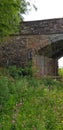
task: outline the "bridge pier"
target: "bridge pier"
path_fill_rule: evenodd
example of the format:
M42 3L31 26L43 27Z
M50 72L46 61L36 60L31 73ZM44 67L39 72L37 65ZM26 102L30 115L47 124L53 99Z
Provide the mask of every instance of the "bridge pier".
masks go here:
M57 76L58 74L58 63L57 59L50 58L40 55L35 55L32 59L32 68L35 73L33 74L36 76L40 76L38 77L45 76Z

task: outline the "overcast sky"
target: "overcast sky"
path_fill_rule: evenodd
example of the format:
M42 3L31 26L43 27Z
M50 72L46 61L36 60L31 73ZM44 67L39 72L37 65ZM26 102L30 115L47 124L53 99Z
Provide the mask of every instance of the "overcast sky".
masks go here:
M40 20L46 19L57 18L63 18L63 0L30 0L32 4L32 2L34 2L37 8L37 11L35 11L32 7L32 10L28 13L30 14L24 15L24 20L27 21ZM63 66L63 58L62 58L59 63L59 66Z
M39 20L46 19L55 18L59 18L63 17L63 0L31 0L29 1L34 2L37 8L37 10L36 12L33 8L31 12L29 12L29 15L26 15L24 20L28 21L29 20Z

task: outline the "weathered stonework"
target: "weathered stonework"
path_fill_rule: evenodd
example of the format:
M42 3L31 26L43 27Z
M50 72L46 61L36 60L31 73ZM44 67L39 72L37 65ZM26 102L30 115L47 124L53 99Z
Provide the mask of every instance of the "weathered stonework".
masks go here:
M0 45L0 66L6 66L13 65L20 66L24 67L26 65L27 61L27 50L26 46L25 42L26 44L25 40L23 40L22 41L21 36L12 36L9 38L5 39L5 42L4 43Z
M41 76L39 77L43 76L55 76L59 73L57 73L58 65L57 67L58 64L56 59L49 58L44 56L36 55L37 56L33 57L33 69L35 72L35 76ZM52 74L53 75L51 75L51 74Z
M21 23L20 34L25 35L25 34L28 35L41 35L39 34L43 35L54 34L59 34L63 33L63 18L59 18L61 19L56 19L42 20L37 21L23 22Z
M20 33L18 35L10 36L10 38L6 38L4 44L1 44L0 47L0 66L4 66L13 65L22 66L22 67L26 66L26 65L31 58L32 60L32 68L35 72L36 77L37 76L52 75L57 75L58 63L58 57L59 59L62 55L63 57L63 19L53 19L49 20L37 21L25 22L21 23L20 28Z

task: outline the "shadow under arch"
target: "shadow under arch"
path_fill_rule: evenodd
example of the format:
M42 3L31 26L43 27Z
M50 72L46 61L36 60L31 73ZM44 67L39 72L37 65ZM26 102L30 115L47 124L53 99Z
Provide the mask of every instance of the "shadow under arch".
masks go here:
M37 65L39 69L39 73L42 73L39 75L44 75L49 76L47 75L52 76L58 76L58 59L62 57L63 55L63 39L62 39L60 40L59 40L55 42L51 42L51 44L49 44L44 47L39 49L37 55L37 56L39 63L38 65L36 64Z
M59 40L61 41L57 41L50 44L44 47L39 49L38 52L39 55L43 55L49 57L50 58L54 58L58 59L62 57L63 55L63 40Z

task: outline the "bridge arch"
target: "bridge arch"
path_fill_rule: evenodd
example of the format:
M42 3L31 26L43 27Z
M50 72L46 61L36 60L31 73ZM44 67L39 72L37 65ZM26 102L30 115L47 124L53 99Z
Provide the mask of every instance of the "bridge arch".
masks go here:
M52 43L47 45L42 48L38 49L38 54L41 55L48 56L46 57L53 58L57 58L58 59L63 56L63 39L53 42L50 42Z
M49 44L41 48L41 46L39 50L38 48L38 51L35 56L35 58L36 64L35 62L37 69L37 74L39 74L39 76L46 75L53 76L57 76L58 74L58 59L62 57L63 55L63 39L59 39L61 40L57 40L53 42L50 43L52 44Z

